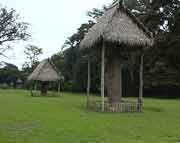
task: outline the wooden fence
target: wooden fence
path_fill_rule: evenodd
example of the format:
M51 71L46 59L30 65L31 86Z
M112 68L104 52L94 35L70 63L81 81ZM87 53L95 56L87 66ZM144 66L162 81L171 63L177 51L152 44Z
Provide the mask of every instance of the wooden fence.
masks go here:
M134 112L141 112L142 110L142 104L135 102L130 102L124 101L120 103L115 103L111 104L107 102L105 102L104 107L104 112L118 112L125 113L128 112L126 113L130 112L128 113L132 112L130 113ZM100 101L89 101L87 104L87 109L92 111L101 112L102 110L102 102Z
M47 94L43 96L45 96L46 97L56 97L61 96L61 93L55 92L47 92ZM31 91L30 94L31 96L36 97L42 96L44 95L42 95L40 91Z

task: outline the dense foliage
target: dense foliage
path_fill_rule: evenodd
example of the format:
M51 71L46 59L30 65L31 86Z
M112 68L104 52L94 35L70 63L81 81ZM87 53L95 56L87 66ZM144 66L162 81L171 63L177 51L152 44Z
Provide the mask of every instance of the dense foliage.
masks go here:
M20 79L22 75L23 74L19 71L18 67L15 66L15 65L3 62L2 64L1 62L0 75L0 84L2 88L7 88L7 86L16 88L18 83L18 79L20 83Z
M154 47L149 50L145 55L144 73L145 79L145 89L159 88L170 89L170 87L178 87L180 84L180 57L179 55L180 51L179 47L180 43L180 0L164 0L166 1L158 0L132 0L124 0L125 4L131 12L137 16L143 23L153 34L155 41ZM62 50L56 54L51 57L53 61L64 77L62 84L62 89L70 91L76 91L81 92L86 90L87 76L87 54L80 50L80 43L90 28L96 23L96 19L102 15L106 10L108 6L105 6L101 9L94 9L86 14L90 20L84 23L78 28L76 33L67 38L67 39L62 47ZM138 88L138 76L139 68L135 61L139 61L135 57L131 57L123 70L124 89L128 90L132 87ZM25 53L26 53L28 60L26 64L25 64L21 73L22 77L29 75L32 70L36 66L38 61L37 56L41 54L43 49L30 45L26 49ZM92 68L91 75L92 79L91 84L91 91L95 92L99 92L100 84L100 54L98 52L91 57L91 62ZM26 23L24 29L20 29L20 31L26 30ZM26 33L22 34L24 36L23 40L27 35ZM131 85L126 81L131 81ZM3 11L7 13L7 9Z
M158 0L154 1L144 0L125 0L125 4L144 24L153 33L155 40L155 45L145 56L145 87L175 86L179 85L179 79L180 70L179 66L180 58L179 53L180 31L179 27L180 21L180 9L179 11L180 4L179 0L168 0L164 1ZM81 41L86 33L87 33L88 29L92 27L95 22L95 19L102 15L106 8L105 6L102 10L94 9L87 13L91 20L86 23L82 24L75 34L68 38L65 43L62 52L55 55L52 58L57 66L65 77L64 83L64 87L66 90L81 91L85 91L86 87L87 77L87 58L86 54L79 50L79 46ZM92 85L91 90L96 92L99 91L100 75L100 65L98 55L94 55L91 59L92 69ZM134 76L137 76L138 69L134 69ZM123 73L127 73L126 69ZM161 75L161 79L157 78ZM133 83L137 85L137 81Z

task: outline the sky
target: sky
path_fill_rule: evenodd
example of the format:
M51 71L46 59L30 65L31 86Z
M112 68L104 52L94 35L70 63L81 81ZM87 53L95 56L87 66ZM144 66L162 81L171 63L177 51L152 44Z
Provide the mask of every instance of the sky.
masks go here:
M8 51L6 54L9 57L7 58L0 57L0 61L5 61L17 65L20 69L26 60L26 56L24 54L24 49L26 45L30 44L35 45L43 49L43 54L40 58L40 60L50 57L54 54L60 51L61 48L66 39L72 35L82 23L87 22L88 18L87 15L87 11L91 10L94 8L102 8L103 5L111 3L114 0L0 0L0 4L10 9L11 8L15 9L20 15L22 21L30 23L29 33L31 33L32 37L29 41L25 42L16 42L12 44L13 50Z

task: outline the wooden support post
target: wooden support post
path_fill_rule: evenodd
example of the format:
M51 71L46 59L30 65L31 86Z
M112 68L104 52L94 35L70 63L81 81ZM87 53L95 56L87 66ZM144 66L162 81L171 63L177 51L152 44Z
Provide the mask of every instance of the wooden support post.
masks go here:
M91 69L90 62L90 57L88 54L88 73L87 86L87 108L89 104L90 88L91 80L91 75L90 77L91 73Z
M37 88L37 82L39 81L35 81L34 84L34 88L32 88L31 95L32 96L36 96Z
M37 81L35 81L34 90L37 91Z
M101 62L101 90L102 104L102 112L104 112L105 97L105 43L103 43L103 46L101 52L101 57L102 55L101 59L102 57Z
M139 96L138 103L140 107L139 110L141 111L143 103L143 61L144 55L143 54L141 55L140 64L139 78Z
M119 64L120 68L119 66L120 70L119 75L120 81L119 79L120 85L119 89L120 87L120 96L119 94L120 98L120 102L119 100L120 104L122 101L123 93L122 89L123 91L122 82L122 63Z
M61 96L60 92L61 84L59 79L58 84L58 96Z
M34 89L33 83L30 89L30 95L33 96L33 89L34 91L33 87Z

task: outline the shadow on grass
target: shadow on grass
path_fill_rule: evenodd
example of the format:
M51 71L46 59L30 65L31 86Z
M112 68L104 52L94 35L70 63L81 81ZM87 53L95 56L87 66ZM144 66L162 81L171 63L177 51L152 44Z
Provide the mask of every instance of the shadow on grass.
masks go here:
M61 96L28 96L31 98L61 98Z
M165 109L160 107L144 107L145 112L146 111L159 112L165 112Z

